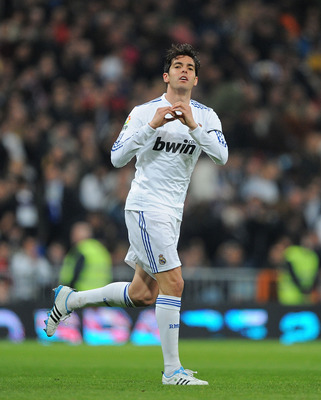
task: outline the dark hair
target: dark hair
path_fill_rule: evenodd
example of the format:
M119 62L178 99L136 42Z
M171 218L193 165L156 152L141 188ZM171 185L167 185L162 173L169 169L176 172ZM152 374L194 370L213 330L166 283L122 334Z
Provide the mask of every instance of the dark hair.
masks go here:
M173 60L179 56L188 56L192 58L194 62L195 66L195 73L197 77L200 66L200 61L198 57L198 54L194 48L190 44L186 43L183 44L172 44L171 48L167 50L166 56L164 64L164 73L168 73Z

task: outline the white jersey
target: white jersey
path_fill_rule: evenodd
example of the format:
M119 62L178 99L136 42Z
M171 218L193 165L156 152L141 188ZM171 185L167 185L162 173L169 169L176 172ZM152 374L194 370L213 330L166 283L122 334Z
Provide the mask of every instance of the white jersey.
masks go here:
M192 173L202 150L217 164L225 164L228 156L228 148L223 134L220 120L213 110L193 100L190 103L194 119L198 126L193 132L178 120L169 122L155 130L149 124L158 108L171 106L164 95L149 102L134 108L128 117L118 138L112 147L111 156L112 164L116 167L123 167L136 155L136 172L127 198L125 210L148 211L155 211L168 213L182 220L184 202Z

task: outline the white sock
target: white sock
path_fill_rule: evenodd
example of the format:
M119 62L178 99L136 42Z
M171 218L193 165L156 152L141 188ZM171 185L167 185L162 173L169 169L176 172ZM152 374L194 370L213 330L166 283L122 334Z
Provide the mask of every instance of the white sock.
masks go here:
M135 307L130 298L128 294L128 288L131 282L116 282L107 285L101 288L94 289L85 291L73 292L69 295L68 299L67 308L70 310L72 310L88 306L101 305L106 305L110 307Z
M164 362L164 371L165 375L170 376L181 367L179 356L178 347L180 316L181 298L172 296L162 295L158 295L156 302L156 318L159 329Z

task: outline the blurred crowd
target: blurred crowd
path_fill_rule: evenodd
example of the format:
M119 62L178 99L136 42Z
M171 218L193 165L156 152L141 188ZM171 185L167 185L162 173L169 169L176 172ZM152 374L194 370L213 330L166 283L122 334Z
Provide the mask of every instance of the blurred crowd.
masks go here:
M110 164L110 150L132 108L161 95L166 90L162 78L164 53L171 43L191 43L199 50L201 62L199 83L194 92L194 99L213 108L221 119L230 154L227 166L217 167L205 156L200 157L187 198L179 248L184 266L274 268L277 262L276 251L283 242L303 245L319 252L321 244L321 2L317 0L138 0L0 0L0 304L6 298L32 300L56 283L62 261L70 246L70 228L78 221L89 221L95 235L110 251L114 268L122 264L128 243L123 211L124 203L134 171L134 162L117 171Z

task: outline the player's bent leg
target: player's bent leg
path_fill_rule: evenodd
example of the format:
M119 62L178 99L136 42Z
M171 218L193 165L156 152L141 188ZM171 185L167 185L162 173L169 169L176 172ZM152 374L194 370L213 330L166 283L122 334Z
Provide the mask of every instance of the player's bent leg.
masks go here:
M52 308L48 314L48 318L45 322L46 326L45 331L49 337L53 336L60 322L67 318L73 310L89 306L106 305L112 307L124 307L147 306L155 303L158 292L158 286L156 281L144 271L141 267L137 266L135 274L132 282L115 282L100 288L85 291L77 292L67 286L60 285L58 288L54 289L55 293L54 303Z
M131 300L136 307L142 307L151 305L155 303L157 296L159 291L157 281L148 274L137 264L136 265L135 274L133 279L128 289L128 293Z
M64 320L70 315L73 310L89 306L102 305L128 307L149 305L154 303L156 299L158 291L157 282L146 273L138 266L132 283L128 282L118 282L112 283L104 287L86 291L76 292L69 287L61 285L54 290L55 294L53 307L48 314L48 318L45 322L46 326L44 329L48 337L53 336L57 329L60 322ZM136 293L134 296L135 302L130 299L129 289L132 284L135 289L131 292Z

